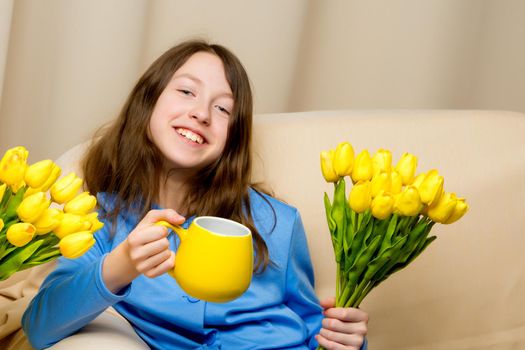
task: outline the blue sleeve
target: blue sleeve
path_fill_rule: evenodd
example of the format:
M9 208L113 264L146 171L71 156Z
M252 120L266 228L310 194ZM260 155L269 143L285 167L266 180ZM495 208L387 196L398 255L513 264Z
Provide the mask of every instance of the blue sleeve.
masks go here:
M289 260L287 274L287 284L286 288L287 298L286 304L305 321L308 332L308 345L310 349L316 349L318 344L314 336L319 333L323 317L322 310L314 289L314 275L304 228L298 212L296 216L290 245ZM367 341L365 337L361 350L367 350Z
M323 318L322 309L320 305L314 289L314 275L307 242L302 221L297 211L291 239L286 276L286 305L296 313L304 320L307 331L308 346L314 350L317 346L317 342L314 337L319 331L321 327L321 322Z
M44 281L39 291L27 308L22 319L22 326L32 346L37 349L46 348L75 332L90 322L108 307L122 300L129 292L129 285L115 294L108 290L102 279L102 264L111 246L107 238L109 234L106 226L95 234L96 242L94 246L82 256L76 259L59 258L57 267Z

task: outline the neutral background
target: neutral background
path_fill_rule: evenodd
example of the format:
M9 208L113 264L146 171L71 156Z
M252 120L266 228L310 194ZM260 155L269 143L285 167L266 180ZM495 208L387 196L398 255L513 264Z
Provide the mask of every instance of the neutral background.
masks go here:
M56 157L73 145L90 137L96 128L114 117L137 78L153 60L172 45L186 38L200 37L228 46L241 58L251 77L255 92L256 113L335 109L410 109L414 108L463 109L495 109L525 111L525 1L517 0L273 0L258 1L232 0L213 1L145 0L0 0L0 152L16 145L25 145L30 151L30 161Z

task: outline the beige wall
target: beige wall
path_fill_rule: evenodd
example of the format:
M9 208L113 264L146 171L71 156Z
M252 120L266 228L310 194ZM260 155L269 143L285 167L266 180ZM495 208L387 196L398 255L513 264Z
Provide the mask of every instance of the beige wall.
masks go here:
M19 143L29 148L32 160L57 156L73 145L89 137L96 128L113 117L141 72L161 53L176 42L189 37L202 37L228 46L241 58L251 77L255 91L256 113L333 109L450 108L525 110L525 45L525 1L517 0L287 0L246 1L242 0L211 1L149 0L0 0L0 88L0 152Z

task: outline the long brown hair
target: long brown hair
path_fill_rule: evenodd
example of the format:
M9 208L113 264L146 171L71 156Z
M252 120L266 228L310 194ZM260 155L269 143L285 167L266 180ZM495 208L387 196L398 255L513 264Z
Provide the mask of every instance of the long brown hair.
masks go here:
M228 135L224 149L219 159L199 172L198 176L190 180L185 200L187 210L186 215L210 215L228 218L242 223L252 230L255 244L256 258L255 271L263 271L270 262L267 246L255 227L250 209L249 188L258 186L251 184L251 142L253 103L249 79L245 70L238 58L225 47L198 40L190 40L182 43L168 50L149 67L135 85L116 120L101 132L101 136L95 138L82 163L84 178L88 190L93 193L103 192L114 194L116 198L115 209L106 215L113 223L121 210L129 211L143 217L158 199L163 160L160 152L148 136L149 122L156 102L173 75L192 55L198 52L212 53L221 59L227 80L233 93L234 105L229 118Z

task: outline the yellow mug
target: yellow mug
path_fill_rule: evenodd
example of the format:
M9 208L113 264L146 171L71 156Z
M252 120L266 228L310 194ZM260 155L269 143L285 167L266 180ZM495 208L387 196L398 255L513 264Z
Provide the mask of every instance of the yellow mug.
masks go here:
M203 300L217 303L230 301L242 295L249 286L252 277L253 265L253 247L251 231L245 226L234 221L222 218L209 216L202 216L194 219L188 229L172 225L165 221L159 221L157 224L170 228L177 233L180 239L180 244L176 253L175 267L170 273L177 281L180 287L191 296Z

